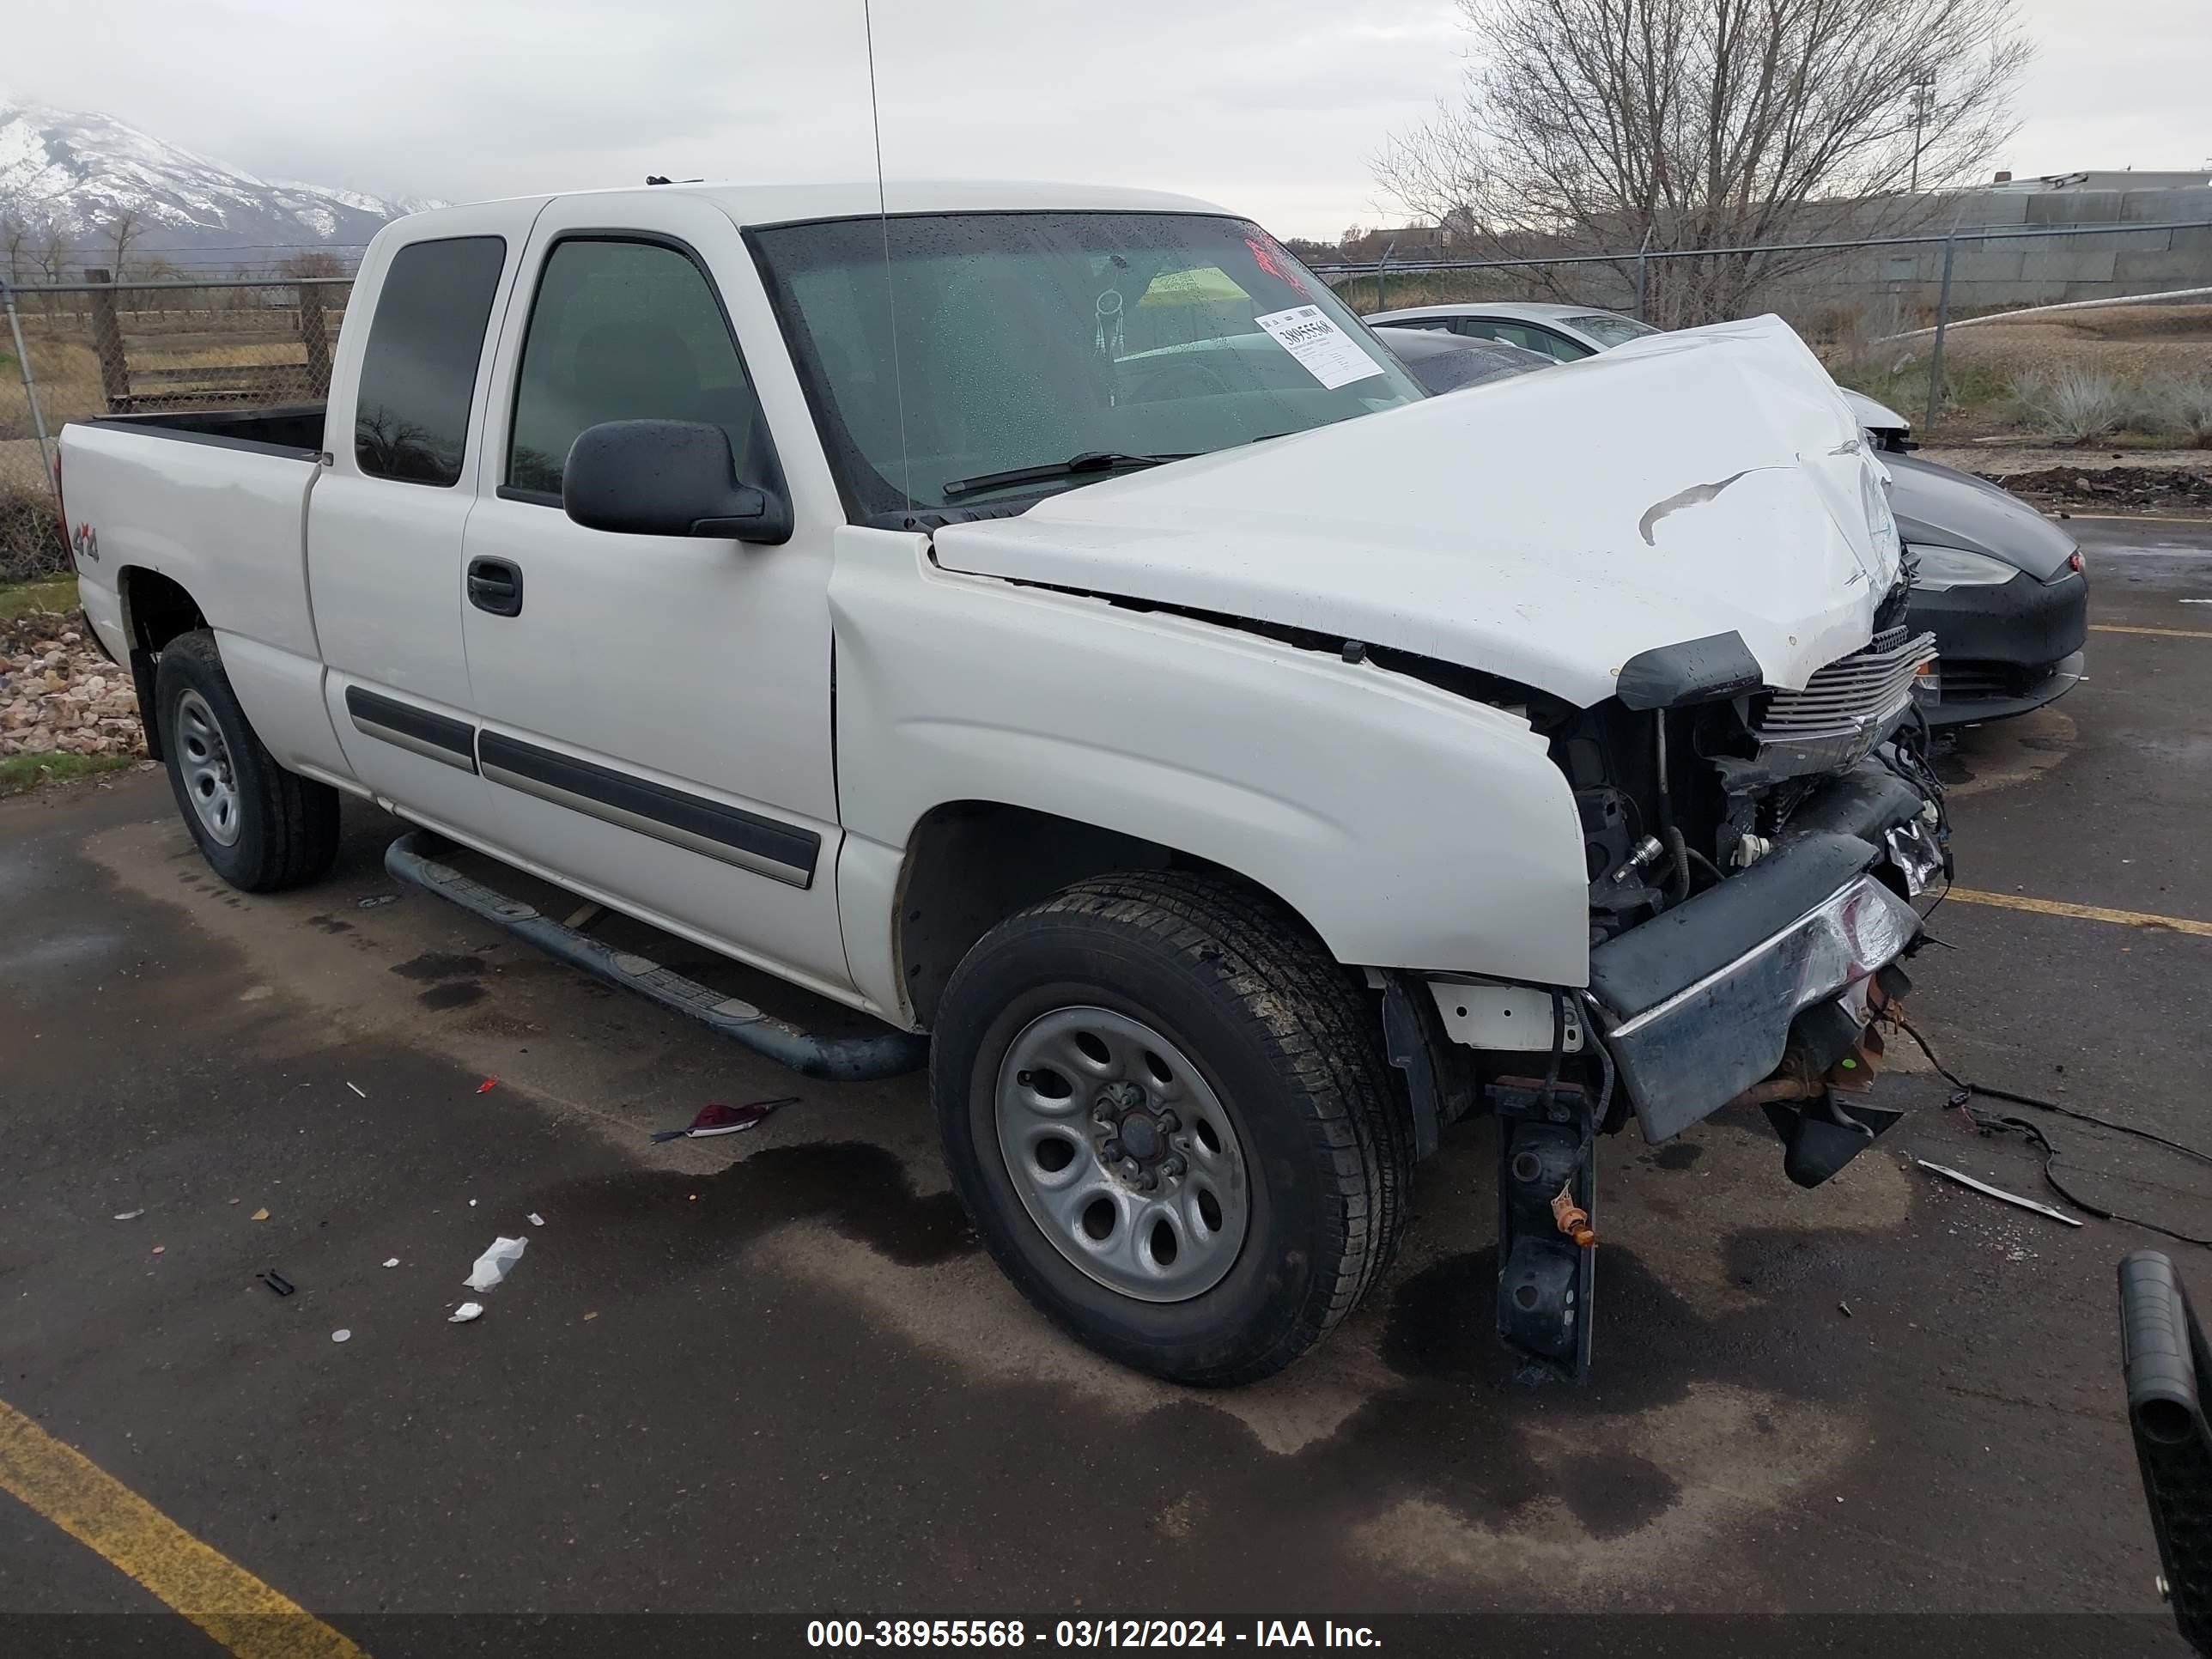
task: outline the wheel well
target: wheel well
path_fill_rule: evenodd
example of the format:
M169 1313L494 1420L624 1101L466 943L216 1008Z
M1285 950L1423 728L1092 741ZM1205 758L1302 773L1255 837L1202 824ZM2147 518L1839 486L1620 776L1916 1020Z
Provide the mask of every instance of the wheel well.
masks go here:
M131 646L155 653L179 635L207 626L206 619L194 599L179 583L157 572L136 567L124 569L118 578L125 630Z
M937 805L921 818L909 840L900 884L896 932L898 958L908 995L924 1028L933 1023L939 997L954 969L981 936L1005 917L1085 878L1114 872L1213 866L1157 842L1031 809L989 801L969 800Z
M180 635L208 626L204 614L187 590L171 578L144 568L127 567L118 572L118 583L123 625L147 753L153 761L165 760L155 696L155 666L156 653Z

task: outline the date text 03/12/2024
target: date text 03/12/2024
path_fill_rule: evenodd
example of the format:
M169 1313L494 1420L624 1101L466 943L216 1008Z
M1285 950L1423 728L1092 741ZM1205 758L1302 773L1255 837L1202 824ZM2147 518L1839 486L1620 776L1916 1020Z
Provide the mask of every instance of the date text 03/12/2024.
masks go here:
M1302 1620L1255 1620L1237 1626L1219 1620L1103 1619L1059 1620L1048 1628L1018 1620L810 1620L805 1634L809 1647L821 1649L909 1648L1019 1648L1032 1644L1063 1649L1218 1648L1237 1645L1258 1648L1376 1648L1381 1643L1370 1626Z

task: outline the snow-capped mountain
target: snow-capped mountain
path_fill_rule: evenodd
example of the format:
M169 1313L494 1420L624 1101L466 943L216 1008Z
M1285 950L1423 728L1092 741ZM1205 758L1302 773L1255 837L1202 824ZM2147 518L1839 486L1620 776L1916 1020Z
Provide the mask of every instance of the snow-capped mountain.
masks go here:
M0 94L0 219L57 232L83 257L113 253L118 226L126 214L135 216L128 239L131 252L192 264L275 262L318 246L345 251L366 243L383 223L415 206L337 188L265 179L188 151L104 114L63 111Z

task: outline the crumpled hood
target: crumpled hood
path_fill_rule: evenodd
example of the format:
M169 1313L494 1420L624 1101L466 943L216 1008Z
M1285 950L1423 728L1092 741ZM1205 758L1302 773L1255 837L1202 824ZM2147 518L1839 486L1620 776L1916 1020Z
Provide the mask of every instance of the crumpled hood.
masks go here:
M1645 337L1585 360L1283 438L1064 491L1016 517L945 525L933 538L940 567L1313 629L1488 672L1588 706L1612 694L1622 664L1644 650L1736 631L1773 685L1801 689L1816 669L1868 643L1874 606L1896 580L1899 557L1880 471L1830 377L1784 322L1766 318Z
M2000 487L1970 474L1909 455L1885 455L1883 460L1893 478L1892 507L1905 544L1943 544L1986 555L2027 572L2039 580L2051 581L2065 573L2078 546L2064 529Z

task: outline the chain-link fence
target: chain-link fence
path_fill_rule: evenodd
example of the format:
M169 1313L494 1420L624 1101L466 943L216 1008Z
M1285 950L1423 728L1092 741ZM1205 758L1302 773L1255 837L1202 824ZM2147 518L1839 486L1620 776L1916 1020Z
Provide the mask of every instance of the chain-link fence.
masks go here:
M1955 226L1954 229L1854 240L1602 252L1534 250L1517 258L1383 258L1365 264L1319 263L1313 267L1362 313L1427 305L1517 301L1557 301L1626 313L1663 327L1774 310L1838 364L1877 370L1886 392L1911 404L1905 413L1934 428L1954 388L1944 356L1953 327L1966 319L2037 306L2212 288L2212 220L2201 217L2128 222Z
M321 401L327 396L333 349L351 286L350 278L305 277L258 282L176 280L114 283L103 270L89 270L81 283L0 287L7 323L0 333L0 581L58 574L70 568L52 471L60 428L68 421L103 414L260 407Z

